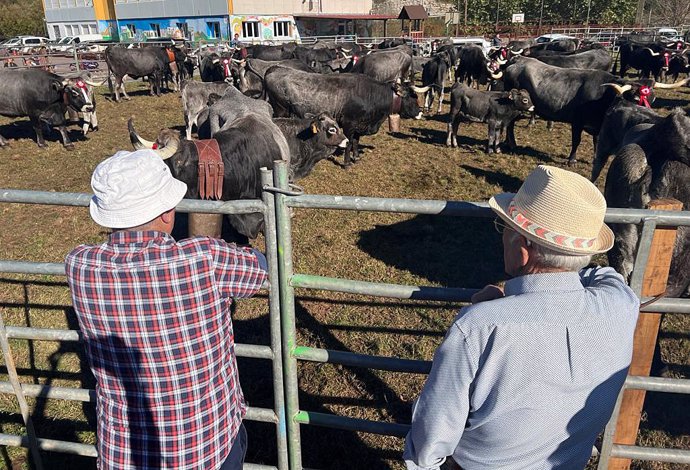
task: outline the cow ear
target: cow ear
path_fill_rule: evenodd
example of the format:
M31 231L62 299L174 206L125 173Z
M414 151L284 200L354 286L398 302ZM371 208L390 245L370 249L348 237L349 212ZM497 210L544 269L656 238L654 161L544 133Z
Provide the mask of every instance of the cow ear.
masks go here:
M511 89L510 92L509 98L514 101L519 97L519 90L515 89Z
M313 119L317 117L317 115L312 113L305 113L304 116L307 119Z
M312 121L311 126L311 130L314 135L318 134L319 130L317 121Z
M69 80L65 80L61 82L59 81L53 81L52 83L52 87L57 91L63 91L63 89L69 84Z

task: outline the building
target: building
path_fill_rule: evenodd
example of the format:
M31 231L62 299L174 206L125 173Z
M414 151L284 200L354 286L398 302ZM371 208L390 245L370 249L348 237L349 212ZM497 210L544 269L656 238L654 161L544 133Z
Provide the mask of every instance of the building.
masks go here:
M43 0L49 35L52 39L69 35L99 33L106 39L128 41L135 40L140 41L155 37L167 37L186 38L197 41L206 40L229 40L236 34L245 42L296 40L302 35L340 35L356 33L366 35L373 5L371 0Z

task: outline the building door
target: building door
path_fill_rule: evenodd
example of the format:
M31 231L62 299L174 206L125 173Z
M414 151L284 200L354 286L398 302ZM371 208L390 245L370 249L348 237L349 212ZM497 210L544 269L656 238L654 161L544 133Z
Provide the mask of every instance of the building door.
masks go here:
M59 25L53 25L54 37L54 39L59 39L61 38L60 29Z
M207 26L208 36L210 38L217 39L221 38L220 22L207 22Z

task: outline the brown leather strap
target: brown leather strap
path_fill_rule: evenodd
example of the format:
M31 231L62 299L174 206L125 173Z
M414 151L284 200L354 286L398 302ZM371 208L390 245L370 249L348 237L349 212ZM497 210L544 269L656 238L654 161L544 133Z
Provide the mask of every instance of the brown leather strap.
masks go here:
M199 199L221 199L223 190L224 170L224 165L218 143L214 138L207 140L198 140L194 141L197 150L199 161L198 177Z

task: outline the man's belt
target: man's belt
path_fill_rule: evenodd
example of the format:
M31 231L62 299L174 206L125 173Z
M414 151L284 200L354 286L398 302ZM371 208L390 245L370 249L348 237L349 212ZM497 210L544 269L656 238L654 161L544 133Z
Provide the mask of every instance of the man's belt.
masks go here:
M207 140L195 140L194 143L197 149L199 165L198 172L199 199L221 199L223 191L224 171L224 165L218 143L215 139L209 139Z

